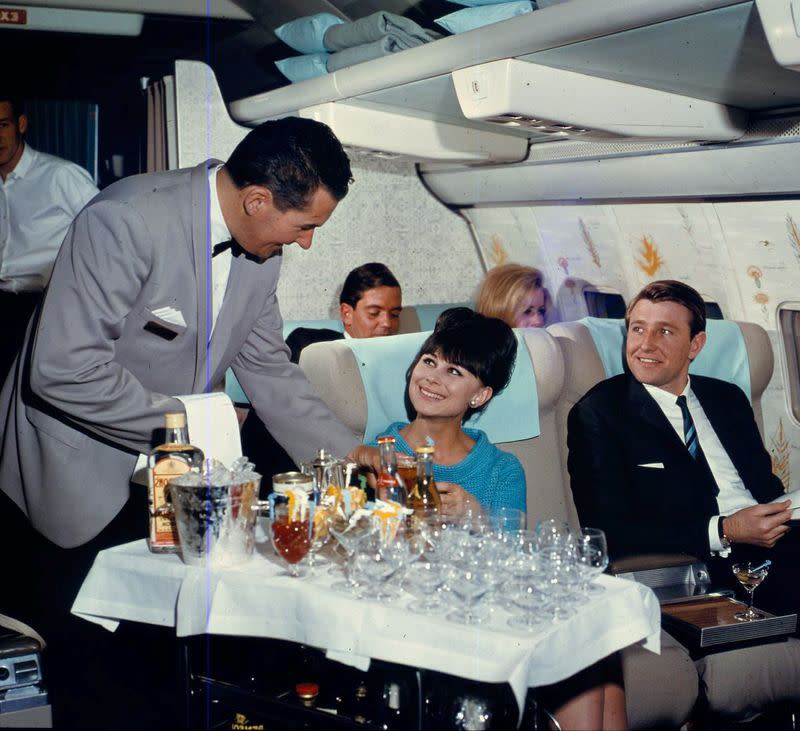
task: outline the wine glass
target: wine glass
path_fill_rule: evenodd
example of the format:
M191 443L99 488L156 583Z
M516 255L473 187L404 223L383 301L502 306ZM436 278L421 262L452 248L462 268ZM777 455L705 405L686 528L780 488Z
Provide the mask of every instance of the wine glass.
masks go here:
M278 556L285 565L288 575L292 577L297 577L305 575L308 565L303 561L309 552L311 543L309 518L311 511L306 511L304 516L298 519L298 515L292 515L288 498L284 495L273 494L270 509L271 514L270 535L271 542Z
M604 592L605 588L593 582L595 578L604 572L608 566L609 560L605 533L601 529L586 527L582 527L580 533L575 536L577 561L584 580L581 587L582 592L591 596L597 596Z
M541 550L574 546L574 536L567 522L554 519L547 519L538 521L535 531L537 539L537 547Z
M471 625L480 624L485 620L486 612L479 608L479 604L492 586L490 573L478 562L466 562L451 565L445 569L445 575L448 587L452 593L461 603L461 608L451 612L447 615L447 619L454 622Z
M755 589L766 578L772 561L767 560L762 562L740 562L732 565L732 570L736 578L749 595L749 604L746 611L736 613L734 616L737 621L751 621L765 618L765 613L753 609L753 596Z

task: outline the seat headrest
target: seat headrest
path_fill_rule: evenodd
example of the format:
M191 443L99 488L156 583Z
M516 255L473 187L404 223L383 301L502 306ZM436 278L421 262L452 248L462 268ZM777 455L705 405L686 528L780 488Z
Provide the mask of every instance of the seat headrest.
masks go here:
M734 383L752 400L752 394L748 353L739 324L730 321L708 320L706 324L706 343L689 368L689 374L703 375ZM624 320L587 317L579 321L587 327L600 357L607 378L623 372L624 347L626 332Z
M419 322L419 331L431 331L435 327L436 321L440 314L446 310L457 307L466 307L470 309L474 309L474 304L470 302L463 302L459 303L448 303L416 305L414 306Z
M408 420L404 403L406 372L422 344L430 333L425 332L378 338L349 340L345 343L352 351L359 369L367 400L367 420L364 437L365 441L371 441L392 422ZM493 398L484 412L471 418L465 425L485 431L492 443L516 441L531 438L539 435L539 409L535 375L527 347L521 335L517 333L519 345L516 364L509 384L501 394ZM313 346L321 354L320 344Z

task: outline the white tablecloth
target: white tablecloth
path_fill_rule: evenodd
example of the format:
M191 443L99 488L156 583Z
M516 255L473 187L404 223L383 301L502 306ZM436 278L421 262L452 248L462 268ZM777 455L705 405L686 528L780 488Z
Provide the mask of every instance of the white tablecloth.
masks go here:
M516 632L506 625L509 615L501 609L493 612L488 623L472 627L453 623L440 616L428 617L404 611L412 596L386 605L351 598L328 588L334 579L325 570L303 579L288 577L263 546L247 565L215 571L184 565L178 556L150 554L142 540L100 552L72 607L73 613L114 630L121 619L175 627L178 637L205 633L286 639L326 649L333 658L363 667L373 658L439 671L484 682L509 682L521 708L527 688L551 684L568 677L611 653L640 641L651 651L660 652L660 608L653 592L639 583L603 576L598 580L607 590L579 608L575 616L566 621L550 623L534 634Z

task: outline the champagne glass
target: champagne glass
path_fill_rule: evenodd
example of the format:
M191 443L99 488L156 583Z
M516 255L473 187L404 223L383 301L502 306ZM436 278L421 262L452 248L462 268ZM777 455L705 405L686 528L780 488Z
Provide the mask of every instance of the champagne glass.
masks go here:
M440 564L421 560L409 565L406 577L406 581L418 597L418 599L410 603L407 608L411 612L423 614L433 614L443 611L446 607L438 591L444 582L444 578Z
M605 588L593 582L595 578L604 572L608 566L609 560L605 533L601 529L586 527L582 527L580 533L575 537L577 562L584 579L581 590L590 596L598 596L604 592Z
M287 496L274 494L271 498L271 513L270 536L271 542L278 556L285 565L288 575L292 577L303 576L307 570L307 565L303 561L309 552L311 543L310 537L309 510L299 520L297 515L291 515L289 502Z
M767 560L762 562L740 562L732 565L732 570L736 578L747 592L749 596L749 604L746 611L739 612L734 615L736 620L741 621L751 621L765 618L765 614L753 608L753 595L756 588L766 578L772 561Z

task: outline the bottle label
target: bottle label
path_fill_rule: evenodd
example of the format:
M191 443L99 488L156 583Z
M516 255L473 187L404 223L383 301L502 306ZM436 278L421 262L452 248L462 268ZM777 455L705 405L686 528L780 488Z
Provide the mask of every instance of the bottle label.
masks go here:
M171 480L189 471L190 467L185 461L169 457L159 461L153 466L150 477L150 492L149 496L150 518L149 534L151 548L170 548L179 546L179 538L174 514L159 514L170 503L167 485Z

